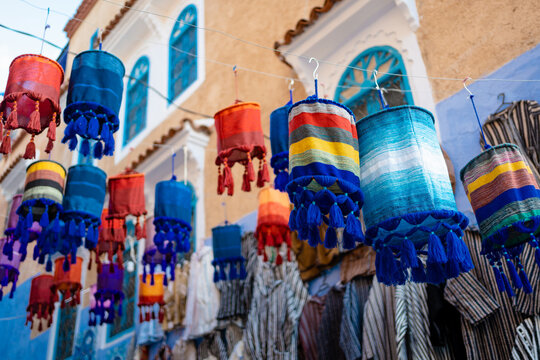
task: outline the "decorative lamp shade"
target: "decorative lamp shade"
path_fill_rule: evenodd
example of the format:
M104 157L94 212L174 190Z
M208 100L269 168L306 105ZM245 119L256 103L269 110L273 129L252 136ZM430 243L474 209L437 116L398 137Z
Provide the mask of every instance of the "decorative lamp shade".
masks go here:
M31 139L26 148L24 159L33 159L35 155L35 148L34 137L47 129L48 144L45 150L48 154L52 150L56 136L56 128L60 123L60 116L61 110L59 105L60 89L63 79L64 73L62 68L57 62L40 55L28 54L19 56L13 60L10 66L8 79L3 100L0 104L0 134L4 125L5 129L2 143L0 147L0 153L5 154L11 153L11 130L22 129L31 135Z
M69 149L73 151L77 146L77 135L84 139L79 150L86 157L90 152L90 139L95 140L93 154L95 158L100 159L104 155L113 155L115 144L113 135L119 128L118 114L122 100L123 88L123 80L125 69L121 61L115 56L107 52L95 50L90 50L78 54L73 61L68 91L67 104L64 114L64 120L67 125L64 134L63 143L69 142Z
M288 115L289 110L292 104L289 103L273 111L270 115L270 138L272 155L270 164L273 169L276 176L274 184L275 190L284 191L289 181L289 175L288 171L289 163L289 138Z
M100 318L100 324L106 323L108 324L112 324L116 315L115 305L118 310L118 316L122 316L122 302L124 298L123 287L124 270L120 268L117 264L110 265L108 264L103 264L100 272L98 273L97 288L94 294L95 304L90 313L89 325L94 327L97 323L97 319Z
M96 247L98 240L98 228L101 222L100 218L102 214L106 191L106 174L103 170L91 165L76 165L69 168L67 178L63 203L63 209L62 218L66 224L65 238L70 240L75 248L82 245L82 238L85 239L85 247L90 250Z
M157 247L154 242L155 232L155 228L153 224L153 217L151 217L146 219L146 225L147 233L145 243L145 250L142 258L143 272L143 281L146 281L148 269L149 271L152 286L155 282L154 275L156 271L156 266L160 265L162 270L165 274L163 278L164 286L168 286L167 268L170 275L170 280L174 282L175 277L176 253L170 252L163 254L159 252ZM164 248L168 247L169 240L164 240Z
M126 229L124 219L108 219L108 209L103 209L101 219L101 223L99 230L98 243L95 250L95 259L98 272L101 270L101 265L100 256L103 254L107 254L109 263L113 263L115 253L117 255L116 262L120 268L123 268L123 253L125 249Z
M11 205L5 232L6 240L4 244L2 249L2 253L6 255L11 256L15 242L15 239L21 238L21 227L17 227L19 220L19 216L17 213L17 211L22 202L23 194L18 194L13 197ZM36 240L41 232L41 227L37 222L33 222L32 227L28 230L29 234L28 242Z
M4 239L0 239L0 247L2 250L0 253L0 301L2 300L3 292L3 288L7 286L11 282L11 290L9 296L12 299L16 289L19 273L19 268L21 260L21 254L18 252L20 244L19 243L15 243L10 256L3 254L3 250L4 247L8 241L5 237Z
M52 275L44 274L33 278L31 282L30 297L27 309L27 313L26 326L29 321L31 325L30 327L32 330L35 320L39 322L38 330L42 331L43 329L42 323L45 322L45 327L47 328L51 326L54 309L54 304L58 299L57 292L52 290L54 282L54 278Z
M214 258L212 264L214 267L214 282L238 279L245 279L247 275L245 267L245 259L242 255L241 246L242 234L240 225L230 225L226 223L224 226L219 226L212 229L212 238Z
M16 233L21 244L20 251L23 262L27 252L27 245L30 240L30 234L36 231L31 229L36 221L44 229L39 236L45 236L45 229L55 234L59 234L61 229L60 222L60 214L63 210L62 206L64 185L66 174L64 167L59 163L49 160L40 160L33 163L27 167L24 191L21 204L17 211L19 218L17 226L19 229ZM39 249L35 251L45 250L48 253L47 249Z
M277 253L275 261L278 266L282 263L282 258L279 251L283 243L287 245L287 260L291 261L290 251L291 247L290 230L288 224L290 213L290 204L287 194L271 188L264 188L259 193L259 201L257 225L256 232L256 236L258 240L258 251L259 255L264 255L264 261L268 261L265 246L275 247Z
M378 112L359 120L357 124L360 158L361 185L366 195L363 213L366 229L366 243L376 250L376 272L378 280L386 285L401 284L411 277L414 282L440 283L473 268L468 249L461 238L469 220L457 210L444 158L436 134L433 115L427 110L413 106L398 106ZM422 262L417 256L417 252L422 251L427 244L427 273Z
M137 217L135 228L135 234L138 240L145 236L145 231L141 228L139 216L145 216L147 212L145 207L144 184L144 174L127 170L125 173L109 178L108 184L109 190L109 203L107 219L121 219L125 225L125 218L129 215Z
M148 274L146 279L143 279L143 275L139 275L140 280L139 283L139 301L138 305L139 309L139 322L148 321L157 317L153 309L155 304L159 305L159 311L158 316L159 322L163 322L164 312L164 292L163 281L164 273L154 275L156 280L153 284Z
M62 295L61 308L65 307L66 304L73 307L78 305L80 302L81 279L83 258L77 256L74 264L71 260L71 265L68 271L64 270L65 266L65 261L62 257L55 260L54 271L54 281L51 290L56 293L58 290ZM68 261L70 261L71 255L68 255Z
M183 252L189 252L190 248L190 241L192 210L192 202L194 195L190 187L182 182L178 182L173 179L168 181L162 181L156 184L155 193L154 223L155 231L154 242L160 252L164 254L177 254Z
M231 169L235 163L239 163L245 167L243 178L242 190L248 192L251 190L251 182L255 180L255 174L252 159L256 158L260 159L257 180L257 187L263 187L265 182L270 181L267 163L266 162L266 149L261 125L260 104L252 102L240 102L220 110L214 115L217 138L217 145L218 155L215 162L218 167L218 194L222 194L227 187L229 196L234 194L234 182ZM222 173L221 168L222 164L224 168Z
M493 269L498 288L501 292L505 291L511 296L515 295L504 271L502 263L506 262L507 268L515 288L522 288L527 293L531 293L532 289L520 259L523 246L527 242L536 249L536 259L540 266L540 249L537 237L540 233L540 194L538 184L533 173L518 146L511 144L502 144L487 149L473 159L462 169L460 174L462 182L477 219L483 241L481 253L486 256Z
M324 222L329 225L325 234L324 247L333 248L338 246L337 229L343 229L343 248L352 250L363 238L361 224L358 218L363 201L363 195L360 189L358 143L353 113L347 107L329 100L309 97L304 100L293 104L289 112L289 170L290 181L286 188L294 208L290 216L289 226L291 230L298 230L299 239L308 240L309 246L316 247L321 241L318 227Z

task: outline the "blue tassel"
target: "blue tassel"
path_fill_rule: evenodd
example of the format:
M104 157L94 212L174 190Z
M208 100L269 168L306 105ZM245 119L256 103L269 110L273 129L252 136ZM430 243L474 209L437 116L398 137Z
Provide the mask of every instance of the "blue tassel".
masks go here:
M26 214L25 225L27 229L31 228L33 223L33 218L32 209L30 206L29 211L27 215Z
M441 242L440 238L432 231L429 236L428 251L428 266L430 262L431 263L442 264L447 262L448 260ZM428 273L428 280L430 275ZM441 282L436 282L439 283Z
M404 268L413 268L418 266L418 261L416 251L414 245L411 240L405 237L402 243L401 250L401 255L400 259Z
M493 270L495 278L499 292L504 292L505 290L505 285L503 280L501 276L501 274L499 270L496 266L492 265Z
M70 121L67 125L64 131L64 138L62 139L62 143L66 143L68 139L69 139L74 136L75 136L74 127L75 122L74 121Z
M289 221L288 225L291 231L293 231L297 230L296 221L296 208L292 210L289 217Z
M154 286L155 284L155 279L153 271L151 274L151 286Z
M89 140L85 138L82 142L80 146L80 152L82 156L87 157L90 153L90 145Z
M355 242L361 242L362 240L362 229L361 224L359 220L354 214L352 211L347 217L346 223L344 231L344 234L348 234L353 238Z
M220 280L224 281L228 279L227 278L225 270L226 264L225 262L221 262L220 267Z
M507 294L511 297L515 296L515 295L511 286L508 279L504 273L500 271L500 274L503 280Z
M75 132L80 135L85 135L87 131L88 123L86 118L82 115L80 116L79 116L75 123Z
M86 230L86 226L84 220L81 220L78 227L78 233L77 235L82 238L83 237L85 236Z
M68 232L69 236L71 236L75 237L77 234L78 229L76 224L75 220L71 219L69 222L68 228Z
M105 142L107 142L110 137L111 133L110 135L109 125L108 122L104 122L101 131L101 139Z
M65 256L63 264L63 271L65 272L69 271L70 267L69 263L68 258L69 257Z
M523 287L523 284L522 284L518 274L514 265L511 260L507 257L506 260L507 267L509 271L510 275L510 276L515 287L519 289ZM505 256L508 256L506 252Z
M93 116L90 120L88 124L88 128L87 133L88 136L93 139L97 139L99 134L99 122L97 118L98 117Z
M191 243L189 238L186 237L184 240L184 247L183 251L186 253L190 251L191 247Z
M528 294L532 293L532 287L526 274L524 270L525 269L520 269L519 274L523 287L524 292Z
M168 285L168 281L166 273L165 272L163 279L163 286L167 287Z
M391 249L387 246L383 246L381 250L381 258L382 272L386 281L385 284L388 285L393 285L397 283L397 277L398 267L393 253Z
M464 262L465 258L463 250L460 246L459 239L455 233L451 229L446 236L446 241L447 257L449 261L454 261L458 263Z
M39 223L42 228L46 228L49 224L48 207L46 207L45 210L40 219L40 223Z
M68 147L70 151L74 151L77 147L78 143L77 136L75 135L69 139L69 142Z
M287 184L288 184L289 180L289 175L287 171L282 170L277 173L274 184L275 189L284 192Z
M377 251L376 254L375 264L376 276L379 282L385 284L386 282L385 274L383 272L382 255L381 251Z
M245 266L244 260L243 258L240 262L240 279L246 279L247 277L247 272Z
M457 261L456 259L449 259L447 263L445 268L447 277L449 278L453 278L457 277L461 273L461 269L460 265Z
M229 267L230 265L229 275L229 279L231 280L236 279L238 278L237 271L236 269L237 265L235 261L231 261Z
M535 260L538 267L540 267L540 247L536 247L535 252Z
M109 156L113 155L115 146L115 141L113 136L111 132L107 141L105 141L104 154L108 156Z
M439 284L443 283L446 279L445 273L441 263L430 262L428 257L427 268L426 278L427 276L427 282L433 284Z
M38 239L38 244L34 247L33 254L33 260L35 260L39 257L40 253L40 242Z
M297 229L306 228L307 228L307 211L305 207L306 206L301 205L297 212L296 223L296 225Z
M342 245L345 250L350 250L355 248L356 244L356 239L352 235L345 231L343 233L343 241Z
M94 145L93 151L93 155L95 159L101 159L103 156L103 145L101 141L96 141L96 142Z
M406 268L404 268L399 260L396 260L397 270L394 277L395 279L395 284L398 285L403 285L406 283L407 277L408 276Z
M214 275L213 279L214 283L217 283L219 280L219 272L218 265L216 262L214 265Z
M337 203L338 202L334 202L334 203L330 208L329 217L330 223L328 224L332 227L337 228L341 228L345 226L342 212Z
M320 236L319 229L318 227L310 227L308 233L308 244L312 247L317 247L321 242Z
M309 206L307 216L307 221L308 225L313 226L318 226L321 224L322 220L322 215L320 211L320 210L315 203L315 201L313 201Z
M325 248L330 249L337 247L337 235L335 230L333 227L329 226L326 231L324 243Z
M57 212L57 214L53 224L53 231L55 234L59 234L60 232L60 225L59 216L59 212Z
M426 274L423 266L417 258L418 264L420 266L414 267L411 269L411 273L412 281L416 283L425 283L427 280Z

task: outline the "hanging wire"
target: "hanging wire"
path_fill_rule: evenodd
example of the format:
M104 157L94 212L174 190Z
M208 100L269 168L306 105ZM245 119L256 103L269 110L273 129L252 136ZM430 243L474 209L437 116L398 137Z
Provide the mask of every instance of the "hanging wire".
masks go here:
M50 8L47 8L47 13L44 27L42 39L40 53L41 56L43 52L43 48L45 39L45 35L48 28L50 28L50 26L48 23L49 16L50 12Z
M466 82L472 78L468 77L461 81L463 81L463 86L465 89L469 94L469 98L472 104L476 119L478 123L484 143L484 149L486 150L490 148L491 147L488 143L485 137L482 125L475 104L474 99L474 95L469 89L466 85Z

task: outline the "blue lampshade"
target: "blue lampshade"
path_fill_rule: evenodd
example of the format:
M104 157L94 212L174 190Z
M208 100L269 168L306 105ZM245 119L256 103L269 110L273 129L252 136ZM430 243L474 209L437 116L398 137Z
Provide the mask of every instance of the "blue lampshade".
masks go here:
M289 110L292 104L289 103L273 111L270 115L270 138L272 155L271 160L271 165L276 176L274 188L280 191L285 191L285 188L289 180L288 170L289 162L289 138L288 115Z
M219 226L212 229L212 238L214 258L211 264L215 267L214 278L214 282L237 279L237 278L244 279L247 275L244 264L245 260L242 255L241 246L242 235L240 225L235 225L226 224L223 226Z
M360 159L360 183L365 195L363 213L366 226L366 242L377 250L376 266L378 280L388 285L404 283L410 277L417 282L439 283L469 270L473 267L468 251L462 239L463 232L469 220L457 210L448 173L436 133L433 115L427 110L413 106L400 106L383 110L359 120L356 125L358 135ZM427 269L417 255L424 252L427 244Z

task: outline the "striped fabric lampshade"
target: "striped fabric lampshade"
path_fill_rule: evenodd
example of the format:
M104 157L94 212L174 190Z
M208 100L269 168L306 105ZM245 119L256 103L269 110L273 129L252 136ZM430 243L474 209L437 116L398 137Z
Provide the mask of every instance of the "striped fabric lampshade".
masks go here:
M56 162L49 160L40 160L33 163L27 167L24 191L21 204L17 211L19 218L17 227L21 230L16 232L21 244L20 251L23 262L27 252L27 245L30 240L30 236L34 222L38 222L43 229L39 237L43 237L50 232L55 234L59 234L61 229L60 222L60 215L62 211L63 194L66 172L63 166ZM37 251L43 250L48 254L50 249L38 249ZM48 229L46 233L44 229Z
M214 257L212 264L214 267L214 282L238 279L245 279L247 275L245 267L245 259L242 255L241 243L242 239L241 227L238 225L226 223L222 226L217 226L212 229L212 235L213 253Z
M154 242L159 252L173 256L183 252L189 252L190 248L191 221L192 215L192 202L194 194L191 188L183 182L179 182L174 179L158 182L155 189L155 197L154 220L155 231Z
M2 300L3 294L3 288L8 286L9 283L11 283L11 290L9 294L9 298L13 298L14 292L15 292L19 275L19 268L21 260L21 255L18 251L19 249L20 243L15 243L14 247L11 252L10 256L3 254L3 248L8 242L6 238L2 238L4 239L0 239L0 248L2 251L0 251L0 301Z
M23 157L32 160L35 156L35 146L34 137L47 129L47 136L49 140L45 150L48 154L52 150L56 136L56 128L60 123L60 116L61 110L59 105L60 89L63 82L64 73L62 67L55 61L40 55L28 54L19 56L13 60L10 66L8 79L3 99L0 105L0 134L5 130L0 149L0 153L5 154L11 153L11 130L22 129L32 135Z
M74 262L68 257L67 261L72 263L68 271L65 270L65 261L62 257L55 260L54 271L54 281L50 289L55 293L59 291L62 295L61 307L64 308L66 305L74 307L80 304L80 291L82 287L81 283L82 267L83 259L80 257L76 257L76 261Z
M146 218L146 229L147 233L145 241L145 250L142 258L143 274L142 280L146 282L147 273L149 273L152 285L155 281L154 276L156 272L156 266L160 265L162 271L165 275L163 278L164 286L167 286L169 278L167 275L167 271L169 272L170 280L175 281L175 268L177 256L176 252L169 252L165 254L161 253L154 242L154 238L156 234L154 224L153 226L154 217ZM168 240L164 240L163 245L166 250L168 247Z
M139 322L149 321L156 318L156 315L154 311L154 306L159 306L158 318L160 323L163 321L164 315L164 294L163 279L165 275L162 273L154 274L155 281L150 280L150 275L146 275L146 279L143 279L143 275L139 275L139 300L138 304L139 310Z
M257 177L257 187L263 187L265 182L270 182L269 175L266 159L266 149L261 125L260 104L252 102L239 102L217 112L214 116L217 135L217 145L218 155L215 162L218 167L218 194L222 195L226 187L228 190L228 195L234 195L234 182L231 169L235 163L239 163L245 167L243 177L242 190L248 192L251 190L251 182L256 179L252 160L256 158L260 159ZM223 165L223 174L221 169Z
M515 295L502 265L505 262L515 288L523 288L524 292L531 293L532 289L520 259L524 244L527 243L536 249L536 261L540 266L540 249L537 237L540 233L540 194L538 184L528 163L524 158L519 147L513 144L502 144L487 149L470 161L461 171L460 176L467 195L475 213L483 240L481 253L485 255L493 269L498 288L501 292L505 291L511 296Z
M103 264L100 272L98 273L97 286L96 292L94 293L95 305L91 310L89 324L91 326L95 326L99 317L101 323L113 324L116 314L122 317L122 302L124 298L123 288L124 270L122 269L116 264L109 266L109 264Z
M22 202L23 194L15 194L12 200L5 231L4 232L6 236L4 244L1 252L5 255L11 256L15 243L15 239L19 239L21 237L21 233L23 222L18 227L19 214L18 216L17 211ZM41 226L39 226L38 222L33 222L32 227L28 230L29 236L28 241L30 242L35 240L41 232Z
M77 135L84 139L79 150L84 157L90 153L90 139L95 140L93 154L95 158L100 159L104 155L112 155L115 148L115 143L113 135L119 128L119 122L118 115L122 99L125 70L123 63L115 56L107 52L98 50L80 52L73 60L68 92L67 105L64 114L64 120L67 125L64 132L63 143L69 142L69 150L75 150L78 142Z
M264 261L268 261L268 255L266 252L266 247L270 247L272 251L272 258L278 266L283 262L280 250L284 243L287 248L287 261L291 261L291 245L290 230L288 224L290 213L290 204L287 194L271 188L264 188L259 193L259 202L256 235L258 242L258 254L263 256Z
M288 112L292 104L293 103L289 103L273 111L270 115L270 138L272 155L270 163L276 176L274 184L274 188L280 191L284 191L289 181L289 175L288 171L289 163L289 149Z
M98 230L99 233L98 238L98 242L94 252L95 252L95 261L97 265L97 272L101 271L101 262L100 258L102 254L107 254L108 263L115 263L119 265L119 267L123 269L123 253L125 249L126 230L125 226L124 219L108 219L108 209L103 209L101 219L101 224ZM114 255L116 255L116 262L114 259Z
M46 328L51 326L54 309L55 308L54 303L59 300L56 291L52 290L54 282L54 277L48 274L44 274L34 277L31 282L31 285L29 303L27 307L27 312L26 325L30 322L30 328L32 329L36 320L39 324L38 331L42 331L44 322Z
M309 246L316 247L320 242L319 227L324 221L328 226L323 244L328 248L338 247L337 231L343 230L343 247L347 249L355 248L357 242L364 240L359 219L360 211L363 201L363 195L360 189L359 170L358 143L353 113L346 107L336 102L315 97L310 97L294 104L289 111L289 169L290 181L286 188L294 208L290 215L289 228L298 231L299 240L308 240Z
M363 213L366 229L366 243L376 250L376 268L378 281L388 285L402 284L411 277L414 282L440 283L473 268L468 249L461 238L469 220L457 210L444 158L438 142L433 115L427 110L413 106L398 106L377 112L358 121L357 125L360 154L360 184L366 195ZM425 253L427 247L426 267L416 255Z

